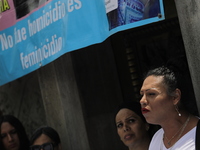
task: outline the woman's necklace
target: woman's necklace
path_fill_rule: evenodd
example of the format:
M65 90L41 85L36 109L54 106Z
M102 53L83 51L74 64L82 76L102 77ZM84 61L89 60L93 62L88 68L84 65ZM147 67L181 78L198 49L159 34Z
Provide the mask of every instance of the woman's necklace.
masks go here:
M169 147L171 145L171 142L174 138L179 133L178 137L177 137L177 141L181 136L183 132L185 129L190 119L190 114L185 122L180 129L174 134L171 139L168 139L167 136L165 134L163 134L163 141L165 137L167 141L167 143ZM179 132L180 132L180 133ZM175 144L175 143L174 144Z
M170 147L171 143L171 142L174 138L180 131L183 127L184 123L179 130L173 135L171 139L168 139L166 135L164 133L163 137L163 141L164 139L165 137L167 141L167 143Z

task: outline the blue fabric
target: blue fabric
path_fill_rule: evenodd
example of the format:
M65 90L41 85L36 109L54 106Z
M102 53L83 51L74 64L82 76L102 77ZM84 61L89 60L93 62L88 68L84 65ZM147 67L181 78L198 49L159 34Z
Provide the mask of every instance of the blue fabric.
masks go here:
M163 18L158 18L157 16L132 23L124 24L116 24L112 26L113 15L109 15L114 11L118 11L117 9L107 14L106 13L104 0L50 0L39 6L34 3L35 8L31 7L31 12L28 12L20 16L16 15L15 23L10 26L4 23L0 25L0 85L10 82L39 68L51 62L66 53L94 44L102 42L111 35L117 32L154 22L164 20L164 13L162 0L159 0L159 5L154 6L155 12L152 10L151 14L159 11L163 14ZM16 7L21 9L9 9L12 13L7 11L0 14L6 16L9 21L9 13L13 15L13 14L13 10L22 11L24 7ZM4 18L0 16L0 21ZM117 14L116 19L119 17ZM20 12L16 12L18 15Z

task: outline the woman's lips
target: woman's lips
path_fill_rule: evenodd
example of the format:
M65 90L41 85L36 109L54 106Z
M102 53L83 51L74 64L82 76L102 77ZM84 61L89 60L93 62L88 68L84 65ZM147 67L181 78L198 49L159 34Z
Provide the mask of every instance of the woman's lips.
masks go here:
M145 108L140 109L142 110L142 114L145 114L149 112L149 110Z
M17 147L17 144L13 143L14 144L9 145L9 148L13 148Z
M125 141L126 140L130 140L133 136L133 134L128 134L124 136Z

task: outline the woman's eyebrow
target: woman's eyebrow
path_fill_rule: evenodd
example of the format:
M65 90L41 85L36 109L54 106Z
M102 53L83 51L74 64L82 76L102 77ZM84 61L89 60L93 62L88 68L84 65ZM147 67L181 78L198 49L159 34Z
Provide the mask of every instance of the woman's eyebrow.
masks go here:
M153 89L159 90L156 88L150 88L145 91L147 91Z
M136 117L132 116L128 117L124 120L128 120L134 118L132 119L136 119Z
M148 91L152 89L155 89L159 90L156 88L148 88L150 89L142 90L139 92Z
M118 124L122 122L123 121L120 121L116 122L116 124Z

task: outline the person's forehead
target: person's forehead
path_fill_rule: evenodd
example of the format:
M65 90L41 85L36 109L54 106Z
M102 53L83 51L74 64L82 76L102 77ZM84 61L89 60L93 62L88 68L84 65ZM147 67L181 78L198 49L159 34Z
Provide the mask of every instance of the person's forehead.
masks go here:
M44 134L42 134L34 141L33 145L41 145L45 143L53 142L51 139L51 138Z
M143 83L142 88L142 89L146 90L160 88L158 87L163 86L163 77L161 76L150 76L146 78Z
M116 116L116 122L118 119L118 121L122 119L123 117L125 119L129 117L134 117L138 118L139 116L133 111L127 108L122 108L118 113Z
M8 122L3 122L1 125L1 133L5 132L9 132L11 130L16 129Z

